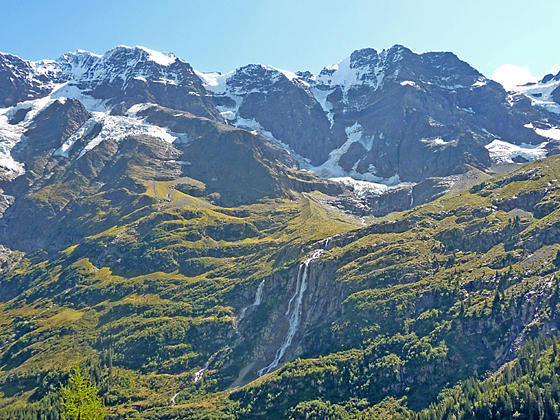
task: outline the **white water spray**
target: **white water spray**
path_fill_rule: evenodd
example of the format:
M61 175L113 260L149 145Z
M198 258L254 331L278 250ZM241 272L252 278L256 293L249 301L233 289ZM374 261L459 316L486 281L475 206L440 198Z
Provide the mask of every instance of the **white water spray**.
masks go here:
M203 368L197 371L194 376L194 381L195 383L199 381L203 376L205 372L208 368L209 364L209 360L204 364Z
M172 396L171 401L171 406L175 406L176 404L176 397L179 395L180 391L178 392Z
M264 278L259 285L256 292L254 302L250 305L243 308L236 322L236 329L239 324L244 318L248 309L253 308L260 305L262 301L263 291L265 282Z
M307 288L308 271L310 262L320 257L326 251L323 249L314 250L310 257L306 259L299 265L296 283L296 289L288 304L287 310L285 314L288 318L289 322L289 328L286 336L282 344L276 353L274 360L267 366L258 371L257 375L260 376L271 371L276 368L292 343L294 337L298 330L301 318L301 313L304 294Z
M205 372L208 369L210 360L207 360L204 365L203 368L195 372L194 377L194 383L195 383L202 379ZM179 391L173 395L170 401L171 402L171 406L175 406L176 404L176 399L179 394L182 391Z

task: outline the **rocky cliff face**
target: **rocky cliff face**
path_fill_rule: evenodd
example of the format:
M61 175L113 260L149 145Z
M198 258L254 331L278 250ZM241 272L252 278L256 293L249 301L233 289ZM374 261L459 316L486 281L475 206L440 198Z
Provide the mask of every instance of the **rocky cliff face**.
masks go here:
M535 131L528 123L542 124L544 130L557 126L558 116L542 108L531 106L531 101L525 96L511 97L499 84L485 77L451 53L431 53L417 54L399 45L381 52L371 49L358 50L336 65L327 67L317 75L306 73L291 73L265 66L246 66L226 75L200 74L208 90L212 91L222 115L235 125L258 129L287 146L299 156L300 164L325 177L351 176L357 179L393 184L403 181L418 182L432 176L444 176L467 171L469 167L488 168L496 156L489 152L489 147L496 139L508 145L538 145L548 141L547 133Z
M560 122L553 96L558 93L557 76L549 75L537 84L520 88L518 93L509 93L451 53L434 52L418 54L401 45L380 52L370 48L355 51L336 65L325 67L317 76L307 72L294 73L264 65L247 65L227 74L197 72L186 62L170 53L162 53L141 47L118 46L101 56L82 51L65 54L57 60L30 62L4 53L0 62L4 106L16 106L11 117L14 122L35 105L23 101L47 97L53 98L66 97L80 100L89 112L110 112L114 115L124 115L134 104L153 103L258 132L290 152L301 168L310 170L324 178L346 177L370 183L366 193L374 196L384 192L387 186L400 188L434 177L447 177L476 168L487 171L496 163L526 162L556 152ZM363 185L353 190L365 192Z
M0 53L0 105L3 107L12 106L22 101L39 98L44 96L52 90L52 81L49 75L41 65L23 60L18 57L8 54Z
M549 74L545 75L541 80L535 83L529 83L525 85L516 87L516 92L524 95L530 98L530 99L534 105L542 107L554 113L560 113L560 71L557 75Z

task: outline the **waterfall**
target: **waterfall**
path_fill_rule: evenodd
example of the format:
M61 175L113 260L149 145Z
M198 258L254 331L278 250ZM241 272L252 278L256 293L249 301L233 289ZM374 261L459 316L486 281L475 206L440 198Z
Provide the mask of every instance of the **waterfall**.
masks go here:
M414 198L412 189L411 188L410 195L410 203L409 207L412 208L414 203Z
M260 305L262 301L263 291L265 282L264 278L259 285L256 292L254 302L250 305L243 308L236 322L236 329L239 324L244 318L248 309L253 308Z
M195 383L202 379L206 370L208 369L210 360L209 358L205 363L202 369L199 370L195 372L194 377L194 383ZM182 391L179 391L173 395L170 401L171 402L171 406L175 406L176 404L176 399L179 394Z
M194 383L195 383L202 379L203 376L206 370L208 369L209 365L210 359L205 362L205 363L202 369L199 370L195 372L194 377ZM171 402L171 406L175 406L176 404L176 399L179 394L182 391L179 391L173 395L170 401Z
M194 376L194 381L195 383L201 379L202 379L203 376L205 372L208 368L209 364L209 360L204 364L203 368L197 371Z
M285 314L289 322L289 328L286 336L280 347L277 351L274 360L267 366L258 371L257 375L260 376L271 371L276 368L292 343L294 337L298 330L301 318L301 313L304 294L307 288L307 281L310 262L320 257L326 251L323 249L318 249L312 252L310 257L301 262L299 266L296 281L296 289L288 303L288 307Z

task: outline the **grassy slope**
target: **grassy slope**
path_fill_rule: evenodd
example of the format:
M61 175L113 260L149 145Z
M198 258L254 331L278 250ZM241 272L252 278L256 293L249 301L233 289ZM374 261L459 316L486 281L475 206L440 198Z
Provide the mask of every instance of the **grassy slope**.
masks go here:
M309 196L302 195L299 200L275 199L230 209L217 206L202 198L188 195L175 188L177 181L152 181L146 181L144 195L153 200L150 209L137 209L123 217L123 223L86 237L80 242L46 259L39 253L29 256L19 268L2 280L2 286L10 292L0 303L1 340L4 344L0 349L0 406L11 410L42 399L49 392L36 386L37 381L49 381L47 388L55 387L73 364L87 359L103 378L112 412L121 414L169 404L169 399L177 390L187 388L186 394L194 396L220 386L219 378L192 387L192 376L210 356L230 352L229 345L235 335L234 324L235 316L246 303L244 293L263 278L292 263L303 245L353 228L352 222L334 219ZM274 255L291 250L280 264ZM106 367L109 363L113 366L109 377ZM181 183L197 181L181 179Z
M343 315L332 322L330 334L332 345L329 354L319 358L308 358L285 365L282 369L231 394L230 398L239 403L245 415L285 415L302 400L321 399L346 405L353 398L374 406L388 396L404 398L409 409L423 409L445 388L478 372L492 371L514 355L523 338L557 329L556 302L557 284L554 278L558 267L552 263L558 250L558 202L557 180L560 173L560 158L554 157L528 166L513 174L505 175L467 191L448 196L410 212L391 217L406 228L398 228L392 233L379 233L379 224L349 234L349 243L332 250L327 256L338 263L337 281L345 282L352 291L343 303Z
M2 280L9 296L0 303L1 342L0 407L11 409L31 403L44 407L70 366L78 360L88 360L113 413L151 418L194 417L304 417L311 412L331 411L340 417L404 413L426 409L442 391L478 373L490 372L514 357L524 338L556 330L557 267L553 262L558 249L560 157L551 157L465 191L450 195L409 212L388 216L368 227L347 232L355 226L318 205L311 193L297 201L279 199L228 209L179 191L169 181L146 181L144 195L153 199L149 209L123 217L122 223L88 237L68 249L46 259L40 254L29 256L15 273ZM340 233L323 258L336 274L330 281L344 285L346 292L337 317L327 320L331 327L308 331L305 340L322 342L321 354L310 352L273 373L237 390L224 391L236 315L247 302L247 290L253 290L262 278L297 264L305 244ZM192 376L209 357L217 362L202 382L192 383ZM180 405L169 408L169 398L181 388Z

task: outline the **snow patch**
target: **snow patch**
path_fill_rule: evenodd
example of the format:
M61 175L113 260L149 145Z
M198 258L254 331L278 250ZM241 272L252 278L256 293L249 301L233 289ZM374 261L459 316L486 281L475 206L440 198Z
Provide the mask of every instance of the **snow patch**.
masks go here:
M334 117L332 111L332 104L328 101L327 97L335 90L333 89L323 89L314 87L310 89L311 93L320 105L324 112L332 127L334 123Z
M341 183L351 188L356 195L360 197L372 194L377 195L381 194L389 190L390 188L388 185L380 183L369 182L369 181L358 180L351 177L333 177L335 178L330 178L330 180Z
M534 131L540 136L560 141L560 128L556 127L552 128L545 129L535 128Z
M110 107L107 100L96 99L84 93L75 85L70 82L57 85L53 91L49 96L49 98L53 99L62 97L76 99L80 101L88 111L106 112L110 110Z
M137 117L138 113L146 110L154 106L154 104L148 103L140 103L132 106L126 111L127 116L132 117Z
M234 73L232 72L225 74L214 72L209 72L207 73L194 70L196 75L201 79L205 88L210 91L216 94L225 94L227 87L227 79Z
M12 156L11 151L15 145L25 138L24 134L34 118L43 110L56 101L49 97L45 97L39 99L21 102L12 107L0 109L0 167L4 168L7 172L7 176L12 179L24 173L24 164L15 160ZM10 124L10 121L18 110L28 109L24 119L16 124Z
M560 80L551 79L549 82L532 84L524 86L518 86L514 89L518 92L521 93L530 98L533 105L542 107L553 113L560 114L560 105L553 100L552 96L552 92L556 89L560 87Z
M492 160L499 163L514 163L513 159L517 157L521 157L529 161L532 161L546 157L547 153L546 146L549 142L544 142L537 145L523 144L517 145L496 139L484 147L489 151L489 153Z
M158 138L168 143L173 143L178 137L165 128L150 124L138 118L126 116L114 116L106 113L94 112L91 119L98 123L102 124L102 128L99 134L93 139L82 149L77 158L79 159L88 152L104 141L110 139L118 142L127 137L133 135L146 135ZM72 146L70 145L67 150Z
M560 141L560 127L538 128L534 127L532 123L529 123L524 125L524 127L532 129L536 132L535 133L542 137L543 137Z
M342 177L347 176L346 171L338 165L340 159L348 150L352 144L361 140L363 129L361 125L356 121L352 126L344 128L347 136L347 141L338 148L330 152L329 157L324 163L317 167L309 166L305 169L308 169L320 176L326 178Z
M349 89L357 86L366 85L370 86L375 90L381 87L385 76L384 72L385 64L383 59L366 66L353 66L351 60L351 56L345 58L338 63L327 67L317 76L317 82L321 83L329 87L340 87L345 94ZM385 50L381 55L386 58Z
M163 66L168 66L176 61L177 57L171 53L165 53L153 50L142 46L138 46L138 48L148 53L148 56L150 60L155 62Z
M380 194L392 188L407 186L413 184L401 182L400 178L398 174L388 178L384 178L374 175L376 169L371 164L367 172L361 173L356 170L357 163L351 170L347 171L341 167L338 163L340 159L348 150L352 144L358 142L363 145L367 150L371 149L375 137L367 137L363 135L363 128L359 123L355 122L352 126L346 127L345 131L347 136L347 141L329 154L329 158L322 164L318 166L314 166L306 159L299 156L296 158L301 168L310 171L323 178L327 178L351 187L355 193L359 195L374 194ZM379 139L383 139L384 135L380 132Z
M452 142L454 140L445 140L440 137L435 137L433 138L428 138L422 139L419 141L432 145L436 145L440 146L442 145L446 145Z
M296 74L290 71L281 69L268 65L267 68L281 73L287 78L291 81L298 81L298 82L308 86L309 84L303 80Z
M488 81L486 80L488 79L480 78L471 86L474 87L481 87L487 85Z
M55 156L69 158L69 152L73 145L81 138L87 135L92 129L98 121L94 118L90 118L60 146L52 155Z

